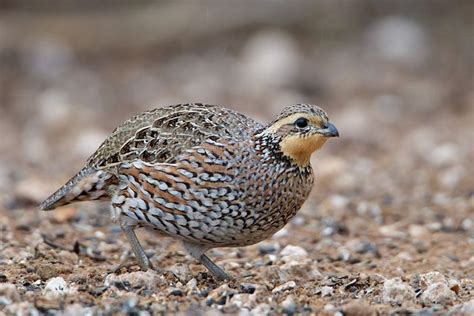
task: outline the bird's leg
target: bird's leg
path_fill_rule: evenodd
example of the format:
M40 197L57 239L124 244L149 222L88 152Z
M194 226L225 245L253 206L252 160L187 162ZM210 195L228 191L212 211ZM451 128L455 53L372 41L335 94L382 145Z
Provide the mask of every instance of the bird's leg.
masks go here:
M218 280L230 280L231 278L227 273L218 266L212 261L204 254L202 254L198 259Z
M191 256L198 260L202 264L219 280L230 280L231 278L227 273L218 266L210 259L203 253L209 249L200 245L184 241L186 242L183 243L185 248Z
M147 256L136 235L134 231L137 225L136 221L130 218L125 216L121 216L120 221L120 225L126 236L131 246L133 252L140 267L143 271L147 271L149 268L153 269L152 265Z

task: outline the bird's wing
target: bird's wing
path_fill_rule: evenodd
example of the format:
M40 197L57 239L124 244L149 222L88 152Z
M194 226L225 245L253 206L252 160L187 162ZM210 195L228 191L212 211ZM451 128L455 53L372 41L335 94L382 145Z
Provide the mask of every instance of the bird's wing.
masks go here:
M69 181L48 198L40 205L41 209L48 210L80 200L92 200L109 198L109 187L116 185L118 180L115 175L116 168L112 173L107 172L119 165L134 162L141 162L152 165L161 164L172 164L178 162L184 153L206 142L229 140L236 142L248 141L255 130L262 128L259 123L237 112L217 106L193 103L169 106L141 113L129 119L118 127L114 131L88 160L84 168Z
M225 138L231 138L236 141L248 139L255 130L261 127L259 123L237 112L216 106L199 104L183 104L160 108L142 113L128 120L118 127L88 160L87 166L97 169L106 169L121 163L139 160L148 163L175 163L178 156L187 150L199 145L208 140L215 140Z

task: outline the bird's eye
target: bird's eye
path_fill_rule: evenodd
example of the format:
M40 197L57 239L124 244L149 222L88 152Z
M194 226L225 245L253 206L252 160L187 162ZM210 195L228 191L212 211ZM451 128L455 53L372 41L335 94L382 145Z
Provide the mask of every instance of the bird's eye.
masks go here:
M308 120L305 118L301 117L296 120L294 124L299 128L303 128L307 127L308 123Z

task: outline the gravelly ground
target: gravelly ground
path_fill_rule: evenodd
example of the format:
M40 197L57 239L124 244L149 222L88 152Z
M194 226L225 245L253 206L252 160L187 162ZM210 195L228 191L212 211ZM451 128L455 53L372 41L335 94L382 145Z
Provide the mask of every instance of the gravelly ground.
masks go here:
M456 29L438 30L412 20L380 19L359 29L361 41L348 37L330 45L311 42L311 33L298 34L270 29L235 32L235 44L226 34L206 39L212 46L178 48L176 54L154 47L156 55L140 51L109 59L94 55L80 55L80 47L54 40L34 37L21 44L0 45L0 55L4 58L1 96L0 136L0 169L0 313L10 314L137 314L177 312L196 314L277 314L368 315L373 314L474 315L474 102L468 48L455 45L460 36ZM245 248L211 250L210 256L236 279L229 282L217 282L184 251L178 243L142 230L138 234L159 272L139 272L118 225L110 219L107 205L80 203L47 213L38 211L36 205L76 171L116 124L150 105L185 101L219 102L267 122L285 103L314 102L323 105L342 136L330 142L312 158L317 180L310 198L294 220L270 240ZM413 35L422 48L409 45L404 54L393 56L386 52L384 39L394 27L405 31L405 40Z

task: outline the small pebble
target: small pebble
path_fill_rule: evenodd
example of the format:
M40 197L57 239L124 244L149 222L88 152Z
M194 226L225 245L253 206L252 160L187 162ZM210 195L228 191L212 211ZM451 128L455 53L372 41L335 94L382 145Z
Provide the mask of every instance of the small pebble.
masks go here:
M325 310L323 311L333 312L335 310L335 306L332 304L329 303L325 305L323 309Z
M366 303L354 301L343 306L342 311L344 316L374 316L378 315L376 310L370 305Z
M232 298L232 303L241 308L241 311L244 311L248 309L252 309L255 305L256 297L250 294L235 294Z
M192 274L190 270L188 265L182 263L178 263L173 265L168 269L180 280L180 281L184 283L191 279L192 278Z
M170 289L168 293L170 294L168 295L175 296L184 296L184 294L182 290L178 288L174 288Z
M8 281L8 279L6 275L5 274L1 274L0 272L0 283L4 283Z
M241 293L245 293L252 294L254 293L257 287L256 285L252 284L242 284L240 285Z
M94 288L94 289L90 291L90 294L96 297L100 296L110 287L105 286L101 286L101 287Z
M381 226L379 229L380 234L386 237L401 239L405 238L407 235L406 233L402 231L395 225L384 225L386 226Z
M283 308L283 312L287 315L292 315L296 313L296 311L297 307L294 299L292 295L289 295L281 304L281 305Z
M298 246L288 245L280 252L280 255L284 257L287 256L306 256L308 255L307 251L303 248Z
M43 291L43 294L49 299L53 299L71 293L71 291L66 282L62 277L56 277L48 280Z
M186 287L190 290L195 290L197 287L197 280L194 278L193 278L186 283Z
M206 299L206 304L209 306L213 304L222 305L224 305L238 292L233 289L232 289L226 284L224 284L219 287L211 291Z
M409 236L415 239L417 239L429 237L430 233L429 229L426 228L426 227L419 225L410 225L408 229Z
M432 271L425 274L422 274L419 276L423 285L426 287L434 283L442 282L440 283L446 283L447 281L444 275L437 271Z
M425 290L421 296L421 300L425 305L438 304L447 305L451 305L457 300L455 293L449 288L445 282L436 282L429 285L427 289Z
M366 241L361 241L354 244L353 244L351 248L355 253L360 254L372 253L378 257L380 256L378 249L376 245L370 242Z
M272 293L276 293L283 292L285 291L294 289L296 287L296 283L293 281L289 281L279 286L274 288L272 291Z
M164 283L163 277L152 270L149 270L145 272L139 271L117 275L115 274L110 274L105 278L104 285L107 286L114 286L119 289L128 291L131 288L136 289L140 288L154 290L160 285Z
M400 304L407 301L413 301L415 298L415 290L411 286L406 283L402 282L401 278L395 278L393 279L389 279L384 282L383 295L383 302L391 304Z
M334 288L329 286L324 286L320 289L321 293L321 297L325 297L328 296L328 297L332 296L334 292Z
M273 254L280 249L280 247L279 243L275 242L261 242L259 245L259 251L260 255Z

